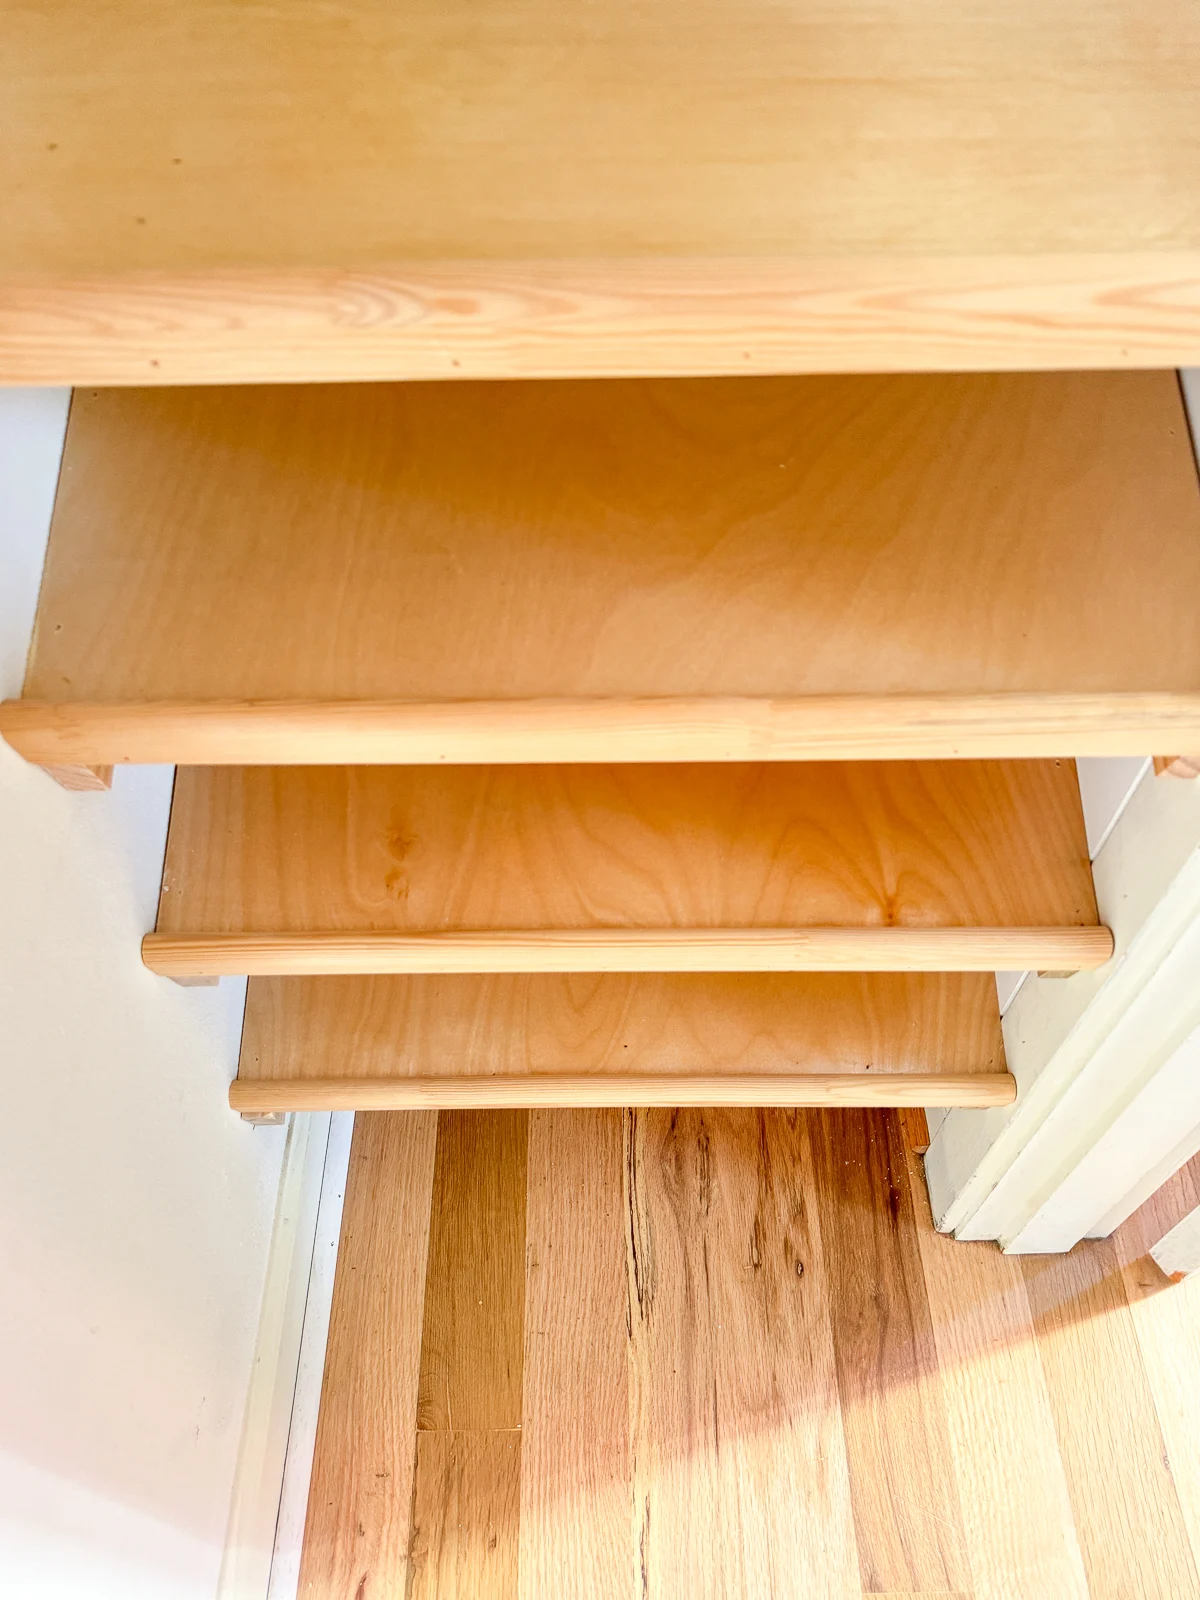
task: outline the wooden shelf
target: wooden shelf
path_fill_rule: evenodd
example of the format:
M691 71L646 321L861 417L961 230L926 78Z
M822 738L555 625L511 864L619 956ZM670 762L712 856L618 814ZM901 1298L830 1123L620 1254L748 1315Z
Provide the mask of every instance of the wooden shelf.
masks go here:
M191 763L646 761L1106 754L1200 748L1200 643L1192 598L1200 589L1200 496L1179 389L1172 374L1112 373L78 392L74 402L24 698L0 711L0 730L28 758L59 768L134 760Z
M318 1109L387 1109L407 1106L709 1104L995 1105L1011 1102L1016 1087L1005 1066L994 983L990 975L526 975L250 979L238 1077L230 1088L230 1104L245 1114Z
M0 241L0 376L4 381L96 384L775 371L1175 365L1200 360L1200 30L1189 0L1160 0L1150 27L1135 0L992 3L734 0L584 3L357 0L273 8L209 0L179 8L123 0L98 8L77 2L19 12L6 29L0 100L14 112L3 163L4 229Z
M189 768L178 772L156 931L142 945L148 967L174 977L285 973L892 970L1075 970L1102 964L1112 953L1111 935L1098 921L1073 762L914 763L407 768Z

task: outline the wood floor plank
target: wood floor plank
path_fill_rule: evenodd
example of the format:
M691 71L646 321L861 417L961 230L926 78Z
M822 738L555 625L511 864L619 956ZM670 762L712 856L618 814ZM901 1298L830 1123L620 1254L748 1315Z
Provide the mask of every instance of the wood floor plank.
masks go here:
M841 1406L843 1414L859 1557L866 1589L920 1593L970 1590L970 1575L943 1392L900 1129L893 1113L878 1111L814 1112L809 1119Z
M439 1113L422 1342L417 1426L421 1431L474 1432L520 1428L522 1409L526 1185L528 1113L513 1111Z
M437 1120L435 1112L363 1114L355 1119L298 1591L303 1600L369 1600L403 1592L407 1571L422 1317Z
M1200 1276L1172 1285L1148 1254L1149 1247L1200 1201L1200 1156L1195 1156L1116 1231L1111 1242L1120 1270L1140 1351L1196 1566L1200 1568L1200 1373Z
M1130 1309L1146 1375L1166 1449L1166 1458L1180 1503L1194 1562L1200 1570L1200 1351L1200 1274L1150 1296L1130 1297Z
M416 1428L410 1575L412 1600L516 1600L517 1580L524 1328L525 1236L528 1114L524 1111L452 1112L439 1113L430 1216Z
M707 1111L625 1113L625 1188L631 1396L630 1447L640 1591L653 1600L688 1600L701 1594L720 1600L776 1600L858 1596L860 1588L820 1243L814 1224L803 1113Z
M910 1148L908 1168L920 1252L941 1379L975 1600L1026 1600L1043 1596L1061 1600L1090 1599L1020 1262L990 1244L958 1242L935 1231L920 1161Z
M1200 1593L1200 1581L1115 1252L1110 1240L1086 1241L1064 1256L1024 1256L1021 1261L1092 1600L1194 1600Z
M419 1431L417 1438L411 1545L411 1586L405 1593L405 1600L516 1600L522 1435L518 1429L477 1432ZM392 1600L385 1592L379 1600Z
M183 767L175 783L157 933L445 933L605 929L848 927L904 928L1082 926L1098 921L1074 762L1006 761L491 767Z
M631 1600L637 1590L637 1567L629 1464L629 1342L622 1173L625 1152L621 1111L532 1111L529 1119L526 1299L520 1531L520 1600Z

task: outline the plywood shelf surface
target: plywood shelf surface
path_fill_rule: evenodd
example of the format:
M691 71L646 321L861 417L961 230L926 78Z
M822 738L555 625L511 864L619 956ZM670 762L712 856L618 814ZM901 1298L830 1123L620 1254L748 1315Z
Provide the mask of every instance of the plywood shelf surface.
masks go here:
M1190 597L1200 590L1200 491L1174 375L1106 373L944 377L796 378L657 382L84 392L75 399L24 701L4 706L0 727L19 751L50 766L152 760L202 763L699 760L1123 753L1200 745L1200 644Z
M1189 0L1162 0L1148 26L1134 0L992 3L730 0L546 4L546 0L300 3L287 8L207 0L178 11L142 0L21 10L7 29L0 95L10 114L0 179L6 225L0 245L0 375L8 382L112 383L796 370L1173 364L1200 356L1200 26Z
M191 768L178 774L156 928L142 946L148 966L171 977L263 973L892 970L1081 969L1109 959L1112 937L1098 922L1073 762L1009 762L412 768Z
M250 982L238 1080L231 1086L231 1105L240 1110L383 1108L407 1105L708 1103L997 1104L1011 1099L1015 1088L1005 1066L994 981L986 974L652 974L525 975L431 977L253 978Z

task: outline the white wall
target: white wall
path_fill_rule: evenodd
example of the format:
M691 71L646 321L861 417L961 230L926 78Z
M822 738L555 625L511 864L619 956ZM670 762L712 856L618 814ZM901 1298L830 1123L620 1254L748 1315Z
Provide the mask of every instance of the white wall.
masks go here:
M211 1600L216 1591L278 1183L284 1130L249 1128L227 1110L224 1093L236 1063L244 985L188 990L151 976L139 965L138 939L153 925L172 780L171 768L118 769L112 794L69 794L0 745L0 1433L0 1593L26 1600ZM64 392L0 390L0 692L19 693L56 478L67 400Z

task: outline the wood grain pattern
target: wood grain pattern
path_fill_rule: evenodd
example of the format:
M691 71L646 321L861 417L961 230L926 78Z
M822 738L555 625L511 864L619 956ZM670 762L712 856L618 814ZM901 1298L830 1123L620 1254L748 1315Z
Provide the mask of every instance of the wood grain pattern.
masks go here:
M1071 761L929 762L428 768L366 767L186 768L176 778L156 933L414 933L565 930L841 926L891 927L1087 925L1098 921L1077 781Z
M422 1314L437 1117L431 1112L411 1112L357 1119L352 1146L298 1592L302 1600L349 1600L393 1592L404 1585L407 1567Z
M975 972L1038 970L1042 976L1062 977L1105 964L1113 954L1113 938L1108 928L735 928L607 929L469 933L452 932L423 935L377 933L147 934L141 944L143 962L151 971L173 978L288 975L425 974L429 975L550 973Z
M392 265L360 270L219 269L5 281L0 308L0 372L10 384L119 385L278 383L443 379L566 379L760 374L933 372L1167 368L1200 364L1200 250L1161 250L1030 255L610 260L602 263L509 261Z
M422 1331L412 1514L410 1592L414 1597L462 1596L464 1600L516 1600L521 1435L525 1265L525 1213L528 1117L522 1112L449 1112L439 1114Z
M1019 1259L1004 1256L994 1245L958 1242L935 1231L920 1161L910 1149L908 1171L922 1271L926 1288L975 1600L1018 1600L1024 1596L1054 1596L1058 1600L1090 1600L1088 1587Z
M481 1432L520 1428L523 1331L527 1115L519 1110L484 1114L445 1111L438 1118L437 1160L434 1177L417 1425L419 1430Z
M341 1110L370 1111L420 1108L460 1109L553 1107L750 1106L937 1106L982 1108L1012 1104L1017 1092L1016 1079L1009 1073L950 1074L933 1071L910 1074L859 1072L855 1073L746 1076L678 1074L654 1076L626 1073L607 1078L595 1073L500 1076L445 1073L436 1077L362 1078L234 1079L229 1088L229 1106L246 1117L280 1116L287 1111Z
M67 790L84 792L109 790L112 786L112 765L74 765L50 764L42 768L54 781Z
M1124 1304L1119 1240L1056 1258L1013 1258L934 1234L917 1159L904 1151L898 1116L756 1110L536 1111L527 1117L443 1117L436 1186L433 1119L369 1114L358 1118L305 1554L308 1600L544 1600L810 1597L948 1600L1194 1600L1200 1588L1187 1540L1196 1523L1195 1433L1200 1394L1193 1283ZM425 1348L430 1402L417 1429L417 1374Z
M1200 693L1098 693L884 696L559 698L539 700L431 702L149 702L73 704L33 700L0 701L0 737L34 764L93 761L278 766L288 764L417 764L747 762L846 759L860 761L1141 755L1149 743L1200 738Z
M520 1529L520 1600L606 1600L636 1594L638 1562L633 1540L634 1514L629 1469L628 1319L624 1209L621 1202L624 1143L621 1111L538 1110L529 1118L526 1289Z
M1195 1444L1200 1426L1200 1386L1195 1375L1200 1371L1200 1275L1170 1286L1170 1293L1130 1298L1130 1309L1140 1352L1163 1440L1173 1485L1178 1497L1194 1563L1200 1571L1200 1469ZM1128 1292L1129 1274L1123 1271Z
M869 1591L969 1591L971 1580L943 1390L909 1187L906 1156L895 1119L882 1112L844 1110L814 1114L809 1119L820 1224L829 1274L829 1301L863 1585Z
M1105 373L587 383L371 386L81 392L72 410L26 693L32 701L121 706L93 716L90 754L74 753L62 713L5 710L5 734L43 761L142 757L162 744L131 742L130 702L208 703L214 733L244 717L290 735L293 761L331 759L296 747L312 701L317 736L375 727L374 757L340 747L334 760L461 760L568 759L608 725L600 757L619 760L625 732L638 758L753 758L797 715L800 753L844 753L933 753L1040 752L1084 721L1103 749L1136 733L1140 748L1192 748L1200 735L1200 644L1187 598L1200 584L1200 499L1179 391L1171 373ZM420 738L398 757L394 701L412 703ZM839 731L847 697L866 697L865 722ZM578 728L583 702L597 703L598 727ZM247 714L212 702L269 702ZM514 749L526 720L541 737ZM57 722L69 737L37 744ZM243 742L233 760L262 760Z
M740 1112L672 1111L626 1113L625 1189L631 1392L630 1473L643 1593L682 1600L704 1592L748 1598L858 1596L858 1572L821 1245L815 1223L802 1117L760 1110Z
M840 7L668 0L653 12L620 0L598 21L587 7L531 1L481 12L463 1L290 7L286 27L273 9L206 0L183 16L141 0L18 13L8 36L0 91L15 120L1 170L7 225L0 250L6 382L306 378L330 365L352 376L644 369L649 362L882 364L1162 360L1194 350L1200 222L1196 121L1200 34L1187 0L1165 0L1148 30L1130 0L1064 0L1048 19L1037 5L955 8L940 0Z
M1066 1256L1025 1257L1021 1260L1092 1600L1118 1600L1131 1594L1157 1600L1200 1594L1200 1581L1140 1353L1115 1252L1109 1241L1086 1241Z
M411 1579L404 1600L516 1600L517 1588L520 1464L523 1443L519 1428L500 1432L419 1432L417 1438L411 1545Z
M994 980L987 974L757 974L529 975L439 978L251 979L239 1067L239 1083L286 1084L285 1097L302 1098L305 1080L363 1079L367 1093L403 1095L407 1079L433 1080L429 1092L446 1098L486 1094L488 1078L531 1080L520 1093L536 1104L537 1078L591 1074L597 1096L628 1094L627 1078L666 1079L679 1094L679 1079L719 1078L787 1079L786 1094L798 1093L797 1077L826 1074L863 1080L844 1091L864 1095L900 1093L893 1081L876 1090L875 1079L1004 1075L1003 1093L1010 1096ZM978 1086L986 1097L1002 1086L992 1082ZM770 1081L762 1081L753 1092L769 1094Z

